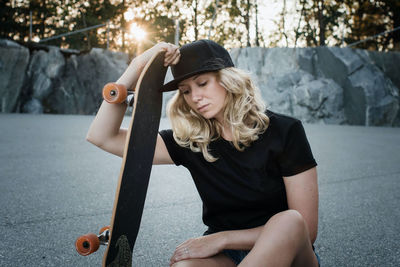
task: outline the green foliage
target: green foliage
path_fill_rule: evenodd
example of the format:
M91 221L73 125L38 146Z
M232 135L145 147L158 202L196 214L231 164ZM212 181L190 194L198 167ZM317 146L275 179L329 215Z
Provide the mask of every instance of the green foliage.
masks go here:
M0 27L0 36L18 41L25 42L29 41L30 31L30 10L32 14L32 41L37 41L62 34L69 33L89 27L109 23L109 45L111 49L124 51L134 54L138 48L138 42L129 33L130 26L134 23L148 32L147 39L141 46L142 50L160 41L174 42L175 30L175 21L179 19L180 44L195 40L209 37L222 44L235 45L249 45L251 41L249 35L250 21L255 12L254 7L255 0L222 0L218 1L204 0L125 0L121 1L111 0L31 0L19 1L5 0L0 3L1 22ZM93 47L107 47L107 26L102 27L52 40L48 40L43 43L79 50L89 50ZM123 13L134 10L135 15L134 19L126 20ZM256 35L262 41L261 32Z
M378 34L395 28L400 27L400 1L396 0L299 0L296 2L298 6L297 15L299 16L297 26L293 29L286 30L284 27L279 27L280 35L285 32L285 36L292 31L294 38L293 43L296 45L300 44L308 46L341 45L346 45L363 40ZM400 30L393 33L383 35L357 45L358 48L381 50L395 49L400 50ZM285 17L285 14L280 15Z
M347 11L346 14L346 25L349 29L349 33L345 39L346 43L353 43L395 28L400 27L400 1L396 0L377 0L373 1L359 0L352 1L346 0L345 3ZM400 30L389 34L379 36L369 41L358 44L357 47L366 49L381 50L395 49L400 50Z
M340 1L333 1L315 0L311 1L303 0L299 0L300 9L298 11L300 14L300 19L299 26L295 30L296 42L303 39L306 42L307 46L324 46L330 43L328 42L337 40L334 35L335 31L339 24L339 20L343 13L341 10L341 5ZM327 36L334 37L327 40Z

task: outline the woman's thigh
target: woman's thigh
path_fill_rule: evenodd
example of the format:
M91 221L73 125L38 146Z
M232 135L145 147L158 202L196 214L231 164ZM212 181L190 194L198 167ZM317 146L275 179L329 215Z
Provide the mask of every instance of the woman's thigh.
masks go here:
M305 220L298 211L288 210L279 213L275 215L266 223L250 253L243 259L240 266L318 266L318 262L313 250Z
M205 267L203 266L212 267L234 267L236 266L231 259L229 259L226 255L222 254L218 254L214 256L209 258L199 259L198 258L192 259L184 260L177 262L173 265L171 266L176 267Z

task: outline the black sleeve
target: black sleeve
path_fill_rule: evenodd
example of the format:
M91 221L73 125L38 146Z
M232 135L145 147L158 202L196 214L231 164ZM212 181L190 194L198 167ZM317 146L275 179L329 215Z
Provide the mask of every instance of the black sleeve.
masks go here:
M302 124L300 121L296 121L295 123L291 125L284 141L284 148L279 162L283 177L284 176L291 176L300 173L309 169L316 166L317 164L314 158L308 141Z
M183 164L185 159L184 155L186 148L184 148L178 145L175 140L173 136L173 133L171 129L167 129L169 130L163 130L159 132L159 133L163 140L165 144L169 154L174 163L178 166Z

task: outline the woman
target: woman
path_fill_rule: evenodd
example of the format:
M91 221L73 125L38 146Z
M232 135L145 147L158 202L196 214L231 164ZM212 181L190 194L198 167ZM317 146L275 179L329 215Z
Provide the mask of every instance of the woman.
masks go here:
M266 110L257 89L247 74L235 68L227 50L210 40L201 40L183 46L179 49L175 46L163 43L158 44L135 59L117 82L130 88L134 85L144 65L153 54L161 49L165 50L165 65L171 65L174 80L164 85L164 91L179 89L167 107L173 130L163 130L158 134L153 164L173 164L186 166L191 173L203 203L203 221L209 227L203 236L185 241L175 249L170 261L170 266L318 266L318 259L312 248L317 235L318 215L318 193L316 165L301 122L295 119ZM113 105L103 102L88 134L87 140L107 151L122 157L126 131L120 128L126 105Z

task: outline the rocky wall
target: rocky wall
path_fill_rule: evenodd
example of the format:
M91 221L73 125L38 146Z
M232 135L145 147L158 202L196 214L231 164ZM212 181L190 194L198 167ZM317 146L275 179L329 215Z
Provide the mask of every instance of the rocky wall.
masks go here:
M56 47L49 46L45 49L29 49L16 43L6 40L0 40L0 78L1 112L47 113L64 114L95 114L102 100L101 91L105 83L115 81L123 72L127 66L128 55L96 48L85 54L66 53Z
M400 52L374 52L356 49L332 47L319 47L317 48L275 48L271 49L259 48L252 48L232 49L231 54L237 67L250 71L254 76L264 98L271 110L294 116L306 122L315 123L365 125L378 126L400 126L399 100L400 76Z
M260 89L264 99L271 110L296 117L307 123L348 124L374 126L400 126L399 98L400 78L400 52L379 52L336 47L300 48L263 48L255 47L230 50L234 62L237 67L249 71ZM0 40L0 112L9 112L76 114L95 114L102 100L101 91L104 84L116 80L123 72L129 62L126 54L99 49L93 49L87 54L67 54L58 48L49 46L44 49L30 49L8 40ZM165 94L164 105L174 92ZM169 73L166 80L171 78Z

